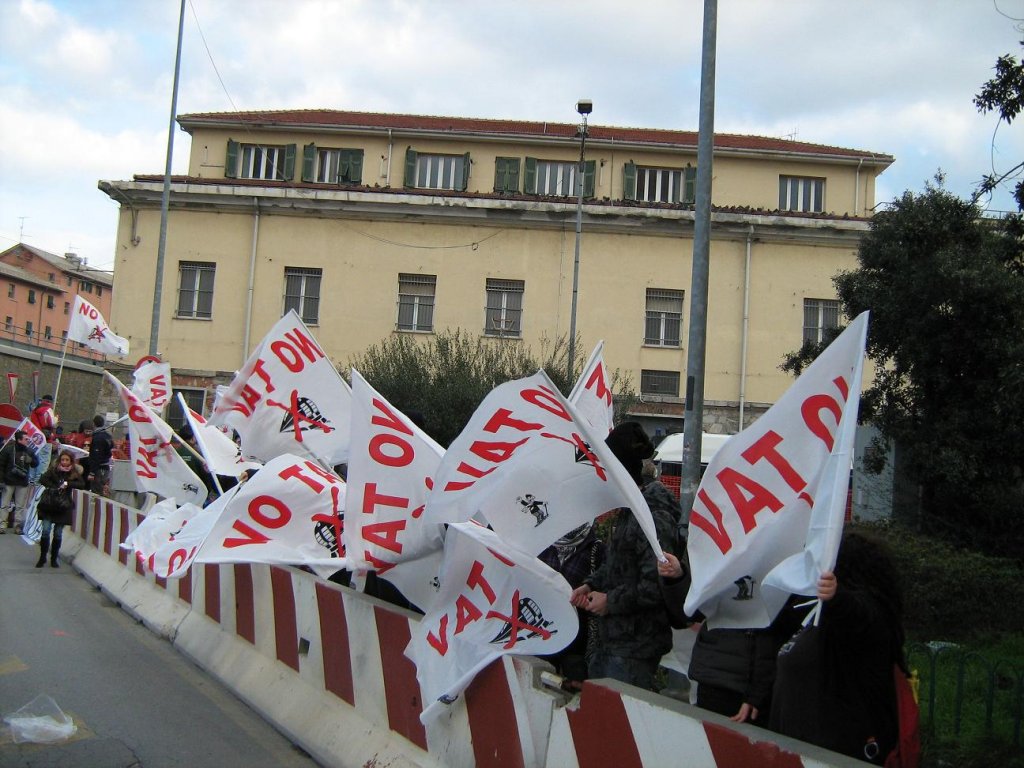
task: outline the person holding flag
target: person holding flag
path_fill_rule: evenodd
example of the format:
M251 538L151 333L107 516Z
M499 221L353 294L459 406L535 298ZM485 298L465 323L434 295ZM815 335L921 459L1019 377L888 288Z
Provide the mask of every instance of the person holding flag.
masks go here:
M627 507L617 511L608 543L606 560L598 570L572 592L571 603L599 617L597 648L588 666L589 678L609 677L649 690L656 690L655 676L661 659L672 647L672 632L660 585L657 559L633 512ZM638 422L623 422L609 433L606 443L637 485L642 485L642 462L654 454L654 445ZM654 484L662 490L645 496L663 550L675 549L680 512L679 505L663 485Z
M0 452L0 475L4 484L2 496L0 500L0 534L4 534L9 524L13 523L16 534L21 534L26 505L29 495L29 476L32 469L38 466L39 461L29 442L28 434L22 430L18 430Z

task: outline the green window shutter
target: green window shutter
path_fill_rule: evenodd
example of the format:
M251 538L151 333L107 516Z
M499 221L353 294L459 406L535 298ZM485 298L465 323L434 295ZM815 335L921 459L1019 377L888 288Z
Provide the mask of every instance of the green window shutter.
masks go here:
M239 143L233 140L229 139L227 145L227 149L224 173L226 178L237 178L238 168L238 159L240 147Z
M468 186L468 182L471 166L470 154L468 152L464 154L464 160L461 179L456 181L456 191L462 191L466 190Z
M285 146L283 176L285 180L292 180L294 177L297 148L297 144L290 144Z
M623 167L623 200L636 200L636 192L637 170L635 163L631 161L627 161Z
M524 193L531 194L536 194L537 180L536 182L537 170L537 158L526 157L524 166L523 189Z
M363 149L357 149L348 151L348 174L345 180L353 184L362 184Z
M584 197L590 198L594 197L595 192L596 170L596 160L585 161L584 170Z
M316 154L316 147L313 142L304 146L303 155L302 182L314 182L314 174Z
M495 161L495 192L514 193L519 192L519 182L520 158L498 157Z
M684 193L683 202L691 204L695 201L696 168L688 165L684 170Z
M405 187L415 187L415 180L417 161L417 152L410 147L407 148L405 162L404 180L403 183Z

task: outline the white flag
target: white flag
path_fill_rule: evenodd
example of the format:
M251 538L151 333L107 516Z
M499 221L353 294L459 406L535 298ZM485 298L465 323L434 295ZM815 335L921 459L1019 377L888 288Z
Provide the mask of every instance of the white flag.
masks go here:
M235 562L253 562L346 568L342 531L344 521L345 485L341 478L312 461L288 453L271 460L249 480L239 486L207 538L197 557L197 562L212 563Z
M182 504L190 502L201 506L209 493L205 485L172 446L173 430L115 377L105 370L104 375L116 387L128 416L129 442L132 451L130 459L133 467L137 489L173 499Z
M635 482L604 442L605 435L593 430L560 393L542 370L533 376L499 385L485 398L459 437L450 445L437 471L423 518L435 522L463 522L481 512L497 533L512 545L536 555L562 535L608 511L622 507L630 507L659 561L663 558L650 510Z
M24 432L28 440L28 447L32 449L33 453L38 454L46 443L46 437L42 431L31 421L29 417L25 417L19 425L13 431L10 439L13 439L13 435L19 431Z
M330 467L345 462L348 456L351 402L351 390L293 309L277 322L237 374L225 395L218 399L210 419L211 425L229 425L239 432L243 456L265 462L285 453L314 456Z
M179 578L185 575L221 513L236 491L234 487L204 509L190 503L177 507L173 499L165 499L150 509L146 517L126 538L120 546L133 552L135 557L146 569L163 578Z
M347 501L344 536L351 569L371 569L394 584L404 596L425 610L436 596L435 580L443 549L444 530L440 523L423 521L422 514L433 477L445 450L370 386L356 370L352 369L352 437L348 468Z
M712 459L700 483L690 516L688 546L692 583L684 606L688 615L700 610L714 627L758 628L770 624L791 593L814 596L821 571L833 568L841 534L852 459L868 319L868 312L862 313L806 370L764 415L742 432L730 438Z
M129 351L129 344L127 340L115 334L111 331L101 313L90 303L79 295L75 298L68 330L68 340L82 343L94 350L102 353L123 356L127 355Z
M453 524L448 530L440 579L440 593L433 606L420 622L411 625L412 637L405 653L415 664L423 702L429 703L419 717L425 723L442 712L469 684L475 675L492 661L504 654L550 654L561 650L575 638L579 629L576 611L569 601L571 589L563 577L536 558L506 545L497 534L471 522Z
M169 363L150 361L135 369L133 373L133 383L131 390L140 400L162 416L165 408L171 397L171 367Z
M599 341L592 353L581 375L577 381L568 399L599 435L607 435L614 427L614 415L613 398L610 388L610 378L603 360L603 341Z
M227 435L218 428L210 425L206 419L188 407L180 391L177 395L180 407L191 429L209 470L216 475L239 477L243 471L258 469L263 465L257 462L247 461L242 458L239 446Z

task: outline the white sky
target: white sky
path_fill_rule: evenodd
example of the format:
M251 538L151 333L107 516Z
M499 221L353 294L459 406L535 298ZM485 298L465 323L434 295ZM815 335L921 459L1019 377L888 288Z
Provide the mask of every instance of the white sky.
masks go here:
M576 122L575 103L582 97L594 101L590 124L698 130L703 1L692 0L186 0L178 113L265 109L316 108ZM972 99L1002 53L1020 57L1024 0L720 0L718 16L715 131L796 138L800 140L892 154L897 161L878 181L879 202L922 187L941 167L949 190L966 198L984 174L1007 169L1024 159L1024 115L1010 128L976 112ZM118 206L96 188L99 179L129 179L136 173L161 174L165 167L179 0L0 0L0 251L22 241L55 253L76 252L96 268L112 267ZM186 173L190 137L176 128L173 171ZM1008 190L989 202L991 211L1013 208Z

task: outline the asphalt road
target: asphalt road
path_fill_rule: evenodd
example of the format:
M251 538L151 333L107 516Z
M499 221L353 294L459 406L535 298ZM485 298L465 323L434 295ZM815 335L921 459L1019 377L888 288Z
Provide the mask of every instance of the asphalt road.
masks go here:
M11 532L0 537L0 717L11 715L41 694L51 697L60 709L71 716L78 730L69 740L56 744L15 743L10 728L0 721L0 768L221 768L239 766L250 768L314 768L317 764L228 690L124 612L64 562L60 568L33 568L39 551Z

